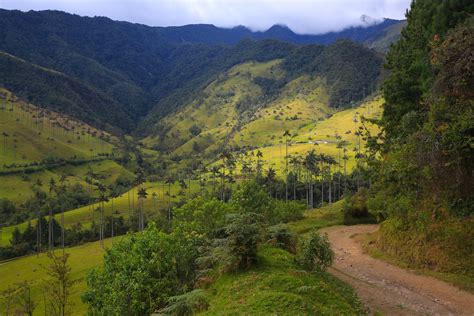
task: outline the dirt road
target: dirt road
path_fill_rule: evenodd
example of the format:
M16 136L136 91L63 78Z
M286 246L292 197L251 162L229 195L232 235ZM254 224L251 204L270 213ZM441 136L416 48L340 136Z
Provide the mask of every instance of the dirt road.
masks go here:
M337 277L352 285L363 302L372 313L377 311L387 315L474 315L474 295L460 290L446 283L430 277L418 275L387 263L373 258L363 252L361 245L354 239L354 235L374 232L378 230L378 225L358 225L354 226L332 227L322 231L327 233L335 254L335 260L330 272Z

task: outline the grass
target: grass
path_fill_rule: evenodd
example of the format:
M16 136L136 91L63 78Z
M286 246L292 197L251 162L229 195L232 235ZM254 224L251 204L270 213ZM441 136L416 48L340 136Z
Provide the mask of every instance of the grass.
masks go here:
M43 290L47 280L47 276L44 267L48 267L50 260L44 252L38 258L35 254L6 262L0 263L0 273L1 277L0 288L0 293L16 283L24 281L32 281L32 299L38 305L34 311L34 315L41 315L45 314L44 309ZM80 301L80 295L86 288L85 278L88 272L102 263L104 251L98 242L95 242L65 249L70 256L68 262L72 269L71 274L72 279L77 281L73 288L71 295L71 310L73 315L84 315L88 307ZM4 302L0 299L0 309L3 314L4 308ZM110 246L112 242L110 238L105 241L106 248Z
M342 209L344 201L342 200L336 202L331 205L327 205L321 208L311 210L306 212L305 217L302 219L288 224L290 230L294 233L298 235L304 234L314 230L326 227L338 225L343 225L343 214Z
M283 250L264 245L259 250L259 264L250 271L222 275L206 290L209 294L210 300L210 309L205 312L206 315L239 314L243 311L247 314L269 315L279 313L299 315L304 314L359 314L363 313L361 306L352 289L342 282L326 273L314 274L302 271L295 263L291 254ZM35 315L44 313L44 305L42 290L45 284L46 275L43 267L48 265L49 260L44 253L39 256L32 255L0 263L0 274L2 278L0 285L0 292L17 283L26 280L33 281L33 299L38 305L35 311ZM74 287L71 299L73 306L73 315L83 315L86 311L86 306L80 301L80 294L86 289L85 277L89 271L102 263L104 252L97 241L66 249L70 256L69 262L72 269L72 277L79 282ZM304 219L289 224L290 229L298 234L303 234L311 230L342 223L341 202L337 202L330 206L308 212ZM161 189L161 184L147 182L146 186L149 192L156 192L156 188ZM174 184L172 192L177 192L178 187ZM107 239L106 245L111 246L111 240ZM0 310L2 310L2 303L0 300ZM117 205L124 203L117 201Z
M148 196L143 205L146 216L150 216L157 213L161 209L167 207L168 196L166 195L168 190L168 185L163 182L147 182L142 186L147 189ZM97 220L99 216L99 202L76 209L65 212L65 226L68 227L76 223L81 223L84 227L89 227L93 220ZM123 216L127 219L131 210L137 207L138 204L137 187L135 187L123 194L113 200L114 212L114 216ZM17 226L22 231L27 227L28 221L20 224L6 227L2 229L1 239L3 244L9 241L14 230ZM177 183L171 184L171 199L172 203L178 201L181 197L178 193L182 190ZM105 213L107 217L112 214L112 202L110 199L105 205ZM195 181L191 181L191 185L188 189L187 194L198 191L199 186ZM59 223L61 214L56 214L55 218ZM156 193L156 198L153 200L153 193ZM37 220L31 220L33 226Z
M268 246L264 246L259 249L259 264L254 268L245 272L226 274L220 277L207 289L210 299L210 308L202 314L207 315L276 315L280 314L291 315L337 314L354 315L362 313L361 306L353 290L342 282L326 273L315 274L302 271L294 261L293 256L284 250Z
M100 153L110 153L114 146L99 137L103 133L82 122L76 121L51 111L46 111L18 100L4 89L0 89L0 93L7 94L7 100L0 99L0 169L4 169L3 165L39 162L44 159L53 157L67 159L77 158L86 159L91 158Z
M6 198L17 204L21 203L33 196L32 184L33 186L39 179L42 183L42 190L48 193L48 183L52 177L58 183L61 176L66 175L68 185L80 184L87 188L87 184L85 181L86 175L89 170L97 174L98 181L108 186L114 182L119 177L123 177L127 179L133 179L134 177L132 173L112 160L104 160L102 161L91 161L78 166L66 166L54 168L50 170L44 170L25 175L19 174L0 175L0 198Z
M361 241L365 251L374 258L385 261L404 269L409 270L421 275L430 276L453 285L461 289L474 294L474 275L457 273L452 273L436 271L430 269L417 267L402 260L398 257L382 251L375 246L377 237L377 232L372 234L369 234L359 237L360 241Z
M206 290L209 295L210 308L201 314L208 315L276 315L280 314L291 315L312 315L316 314L347 315L365 314L362 307L353 290L341 281L327 273L311 273L303 271L294 261L293 255L284 250L272 247L268 245L263 245L258 250L259 262L257 266L248 271L221 275ZM304 219L287 224L291 231L298 235L304 234L316 229L329 226L342 224L342 200L329 206L307 212Z

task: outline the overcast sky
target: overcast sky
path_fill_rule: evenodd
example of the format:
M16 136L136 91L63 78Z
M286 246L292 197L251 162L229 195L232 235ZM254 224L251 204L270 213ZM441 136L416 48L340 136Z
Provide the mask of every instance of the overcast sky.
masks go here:
M23 11L53 9L60 10L85 16L106 16L112 19L140 23L155 26L165 26L204 23L214 24L223 27L230 27L238 25L245 25L254 30L265 30L274 24L285 24L297 33L320 33L339 30L349 26L361 25L360 16L365 14L377 20L387 17L402 20L411 0L0 0L0 7L6 9L18 9Z

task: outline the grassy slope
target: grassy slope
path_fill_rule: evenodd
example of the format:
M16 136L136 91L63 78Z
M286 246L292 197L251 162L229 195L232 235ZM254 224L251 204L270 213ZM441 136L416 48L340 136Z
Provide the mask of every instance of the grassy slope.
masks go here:
M110 153L113 145L91 134L100 135L99 131L86 124L72 120L51 111L44 111L30 104L19 101L4 89L0 89L0 93L7 94L7 100L0 99L0 169L5 164L38 162L49 157L68 159L73 157L85 159L95 156L99 153Z
M283 314L287 315L344 314L359 314L361 309L353 290L342 282L326 273L314 274L302 271L294 261L293 256L286 251L264 245L259 251L260 264L255 268L246 272L225 275L219 278L207 292L216 294L210 296L210 309L202 314L209 315L272 315Z
M110 160L88 162L78 166L66 166L54 168L50 170L45 170L29 174L27 179L24 179L21 174L0 175L0 198L7 198L15 203L20 203L33 196L32 185L39 179L42 183L42 190L48 193L48 183L52 177L58 183L61 176L66 174L67 184L72 185L79 183L85 187L87 186L85 179L88 171L91 170L100 177L100 182L106 185L110 185L120 176L131 179L133 179L133 174L129 171L115 162Z
M377 246L378 233L364 235L360 238L366 252L374 258L386 261L401 268L410 270L416 273L433 277L451 284L471 293L474 293L474 274L466 271L465 273L443 272L417 265L418 264L411 263L405 258L380 250ZM448 261L455 261L451 258L447 258ZM464 258L464 260L470 260L465 258Z
M364 314L353 290L342 282L326 273L318 274L313 274L302 271L294 261L292 255L285 251L265 245L259 249L259 265L249 271L221 275L207 290L210 297L210 306L204 315L231 315L244 313L251 315L273 315L277 314L298 315L306 314L310 315L319 314ZM289 224L290 229L297 234L303 234L319 228L342 223L342 201L321 209L317 209L307 213L305 219Z
M163 182L153 182L142 185L147 189L148 197L143 204L145 215L155 215L158 210L166 207L168 199L166 193L168 189L168 185ZM76 223L81 223L84 227L89 227L92 221L97 219L99 215L99 203L89 205L73 210L65 212L65 225L68 227ZM137 208L138 202L137 189L136 187L114 199L114 212L115 216L121 216L128 217L132 208ZM16 226L21 230L25 229L28 223L26 222L20 224L3 228L1 238L3 244L9 241ZM179 192L182 188L176 183L171 186L171 201L175 202L180 199ZM105 205L105 213L107 217L112 214L112 202L110 199ZM190 188L186 192L195 192L200 188L198 184L192 180ZM56 214L56 220L60 221L60 214ZM157 194L155 201L152 196L153 192ZM129 208L129 196L130 200L131 209ZM36 221L32 220L33 225Z
M234 274L226 274L217 279L207 290L210 296L210 309L204 313L208 315L237 314L243 310L248 314L273 314L277 313L294 314L361 314L360 304L351 288L327 274L311 274L304 272L295 264L291 255L286 251L265 245L259 249L260 264L255 268L246 272ZM0 285L0 292L16 283L25 280L34 281L33 292L33 298L38 305L35 311L35 316L44 313L44 303L42 297L42 290L46 277L43 267L48 265L47 255L43 254L38 258L32 255L6 262L0 264L0 274L2 278ZM94 242L74 247L68 248L66 252L71 255L69 262L72 268L72 277L79 282L75 286L72 296L73 310L74 315L83 315L87 307L80 300L80 295L86 287L84 278L91 269L100 265L102 261L104 252L98 242ZM290 229L296 233L302 234L314 229L342 223L341 202L309 212L304 219L290 224ZM106 246L111 246L111 239L106 240ZM2 302L0 300L0 310L3 310Z
M42 292L46 282L47 276L44 267L49 266L49 260L46 254L41 254L39 258L35 255L28 256L2 263L0 263L0 273L1 277L0 288L0 292L17 283L27 280L33 282L32 293L32 298L37 305L33 315L44 315L44 302ZM77 281L73 288L71 295L71 310L73 315L84 315L86 311L87 306L82 303L80 299L80 294L86 289L85 277L90 270L102 263L104 251L100 246L99 242L94 242L70 248L66 251L70 256L68 263L72 267L71 274L72 278ZM4 312L4 302L0 299L0 310ZM111 245L111 239L107 239L105 245L107 247Z
M258 76L275 79L281 78L284 74L278 60L265 63L254 62L237 65L208 86L203 93L203 97L187 105L176 115L171 115L164 119L162 124L170 128L165 135L164 145L175 149L172 154L194 157L198 154L208 155L221 149L224 144L241 147L248 146L258 147L263 154L268 167L272 166L280 174L284 169L284 159L285 153L283 133L288 129L293 136L289 150L290 155L302 155L312 149L338 158L341 153L337 148L337 136L348 142L348 171L355 165L353 149L358 145L358 139L355 133L361 123L361 117L378 118L381 114L383 99L378 97L369 100L358 107L337 112L328 106L328 97L324 84L317 78L303 76L296 78L285 85L278 96L271 102L265 101L260 87L252 81ZM235 107L242 97L247 97L255 111L248 116L240 117ZM151 136L143 140L148 146L157 145L159 138ZM200 135L194 136L188 131L194 124L203 130ZM198 152L193 151L194 142L198 144L200 148ZM328 142L317 145L312 144L317 141ZM368 124L371 131L376 131L375 127Z

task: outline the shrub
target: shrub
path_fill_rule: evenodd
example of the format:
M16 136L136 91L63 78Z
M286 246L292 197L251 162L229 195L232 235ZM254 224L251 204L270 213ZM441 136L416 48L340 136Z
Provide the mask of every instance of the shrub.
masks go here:
M83 301L89 305L89 313L96 315L148 315L157 309L165 306L169 298L183 292L190 286L193 279L193 264L197 256L197 239L189 234L184 234L178 231L168 234L159 231L154 224L150 223L144 232L126 236L105 252L103 268L92 270L86 278L88 289L82 296Z
M228 269L232 271L249 269L257 260L257 249L259 238L260 225L258 220L259 216L253 213L245 213L247 214L234 215L229 218L228 224L225 228L225 232L227 236L226 243L227 253L230 259Z
M374 216L370 213L367 204L368 189L363 188L355 194L347 198L346 199L343 207L344 217L344 225L351 225L365 223L376 223L377 221Z
M287 226L282 224L278 224L280 225L276 225L266 228L266 239L268 243L272 245L286 250L292 253L296 253L296 237L293 233L289 231Z
M157 315L171 315L182 316L193 315L201 311L206 310L209 306L208 298L204 290L198 289L180 295L171 297L168 301L168 306L158 311Z
M176 227L180 227L187 231L192 231L206 235L211 238L215 237L217 230L223 227L225 223L225 215L231 213L232 207L228 204L214 198L196 197L177 209L175 209L173 213L174 217L173 225Z
M303 218L305 206L297 202L293 201L289 201L287 202L279 200L276 200L272 203L273 205L270 217L267 222L274 223L286 223L292 221L298 220Z
M270 220L273 207L272 199L264 189L257 182L253 181L249 181L243 183L232 195L231 203L234 207L239 213L255 213L261 215L266 220Z
M319 272L323 271L333 263L334 254L331 248L328 240L327 235L323 235L323 236L316 232L313 232L301 238L298 245L298 251L296 257L297 262L305 269L309 271Z

